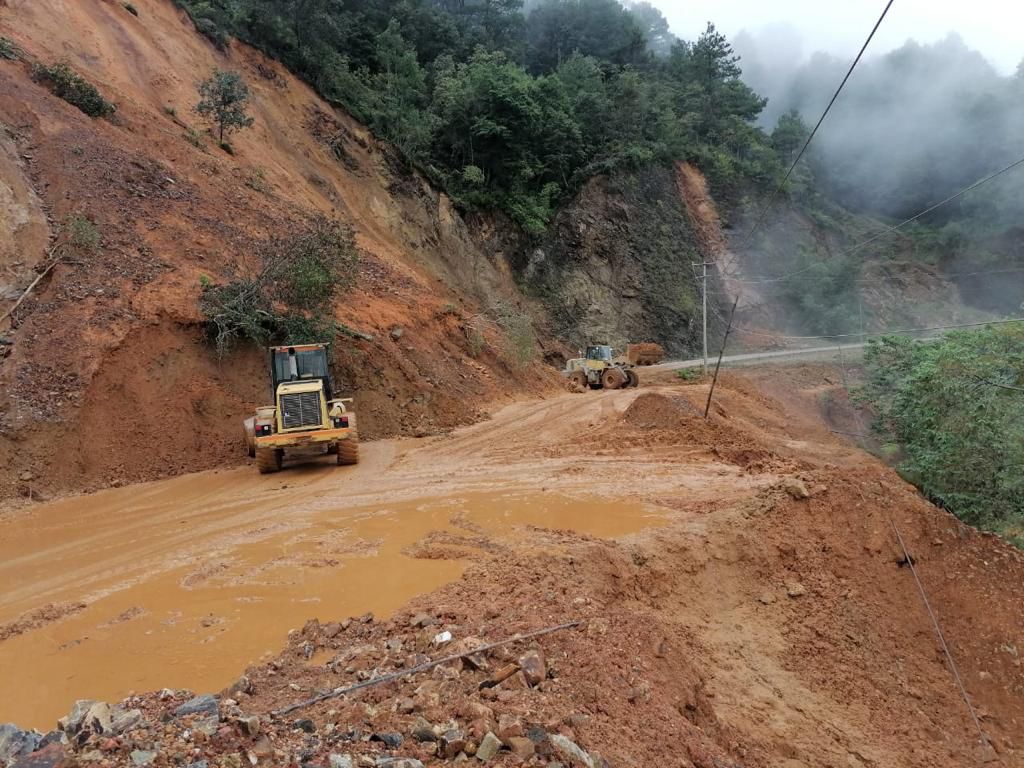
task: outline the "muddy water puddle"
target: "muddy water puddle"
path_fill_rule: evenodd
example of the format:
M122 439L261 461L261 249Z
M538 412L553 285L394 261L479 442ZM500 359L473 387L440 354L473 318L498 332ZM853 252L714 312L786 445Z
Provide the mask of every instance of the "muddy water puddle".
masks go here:
M300 627L311 617L329 620L370 612L386 617L411 598L458 578L470 560L505 549L535 534L532 527L573 530L601 537L617 537L664 523L664 510L634 502L612 502L552 494L480 493L386 504L346 506L314 483L288 498L268 492L281 486L260 485L264 493L238 499L237 474L227 473L196 488L179 479L135 489L127 488L40 507L30 515L0 524L0 638L0 707L0 719L46 730L79 698L117 700L133 692L169 687L213 692L226 686L249 665L281 649L287 630ZM49 604L57 608L12 631L12 622Z

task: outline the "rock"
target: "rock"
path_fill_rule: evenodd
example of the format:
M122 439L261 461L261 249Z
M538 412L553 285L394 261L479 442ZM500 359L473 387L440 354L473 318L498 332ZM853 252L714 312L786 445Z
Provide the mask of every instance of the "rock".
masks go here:
M402 338L404 333L404 329L400 326L395 326L391 327L389 334L393 341L397 341Z
M548 736L549 740L556 750L569 760L578 762L589 768L595 768L594 764L589 754L564 735L555 733Z
M218 714L218 706L217 699L211 694L197 696L192 698L180 705L174 711L174 715L178 717L196 714Z
M354 764L351 755L347 754L342 755L342 754L333 753L329 755L329 768L354 768Z
M140 709L125 710L120 704L113 708L110 729L110 734L119 735L137 728L143 723L143 716Z
M73 705L68 715L58 720L58 728L66 733L74 733L78 731L87 713L92 706L97 703L93 700L77 700Z
M437 741L437 734L432 724L423 717L417 717L411 733L414 739L419 742L433 742Z
M507 714L502 714L499 719L497 734L501 740L506 742L511 738L525 736L525 731L522 721L517 717Z
M534 687L545 679L547 671L545 661L541 652L537 650L531 650L519 658L519 665L522 670L524 679L530 687Z
M196 761L187 764L186 768L209 768L208 761L204 759Z
M409 625L414 628L426 627L431 626L437 623L437 619L429 614L423 613L418 613L410 619Z
M26 482L32 481L34 478L34 474L30 471L27 470L20 473L19 478L21 481Z
M452 640L452 633L449 631L444 631L435 635L433 639L434 646L439 646L449 642Z
M787 595L792 598L796 598L805 595L807 590L800 582L787 582Z
M193 732L204 734L206 736L211 737L218 732L219 720L219 716L215 714L196 719L192 725Z
M10 768L57 768L62 765L66 765L65 758L65 750L61 744L51 743L43 748L26 755L16 758L14 762L10 764ZM0 760L0 765L7 765L6 761Z
M254 736L258 735L260 728L260 718L254 715L254 716L239 717L238 722L243 733L249 736Z
M504 740L505 745L517 756L523 760L527 760L535 755L536 748L535 743L528 738L520 736L516 736Z
M783 483L783 490L796 500L802 500L810 498L811 494L806 485L802 480L795 478L790 478Z
M300 730L307 733L316 733L316 727L313 721L307 718L301 718L294 721L291 726L293 730Z
M457 755L464 750L467 745L465 735L461 730L455 729L450 729L443 734L439 740L439 748L441 757L445 759L452 759Z
M322 633L325 638L331 639L337 636L342 630L341 624L337 622L331 622L323 627Z
M765 591L760 595L758 599L762 604L766 605L770 605L776 602L776 598L775 594L769 591Z
M154 762L158 755L158 751L148 750L133 750L130 755L133 766L144 766L149 765Z
M458 709L458 713L460 717L470 720L482 719L491 720L494 718L494 713L491 708L479 702L471 700L465 700Z
M273 755L274 751L273 745L266 734L262 734L257 740L251 749L252 754L258 757L269 757Z
M411 758L381 757L376 762L377 768L424 768L423 764L420 760Z
M13 724L8 723L0 725L0 766L5 766L9 760L22 755L26 755L37 749L41 740L41 735L33 731L24 731Z
M534 744L541 744L548 738L548 734L546 730L539 726L536 725L528 727L526 735Z
M475 756L479 760L486 762L491 760L496 756L502 745L501 741L493 732L488 732L481 741L477 748Z
M404 738L400 733L394 732L384 732L371 734L370 741L376 741L384 743L389 748L395 749L403 744Z

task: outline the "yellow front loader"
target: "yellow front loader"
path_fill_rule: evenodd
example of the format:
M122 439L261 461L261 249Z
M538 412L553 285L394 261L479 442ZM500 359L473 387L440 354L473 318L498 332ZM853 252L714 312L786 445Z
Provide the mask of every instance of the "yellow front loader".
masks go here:
M586 352L583 357L568 360L563 375L580 388L603 389L614 389L639 386L639 377L632 364L614 359L611 347L606 345L592 345L587 347Z
M347 407L353 400L333 398L330 378L326 344L309 344L269 348L274 405L258 407L254 415L243 422L248 454L255 458L260 474L281 470L285 458L331 454L336 455L338 465L358 464L359 452L356 414Z

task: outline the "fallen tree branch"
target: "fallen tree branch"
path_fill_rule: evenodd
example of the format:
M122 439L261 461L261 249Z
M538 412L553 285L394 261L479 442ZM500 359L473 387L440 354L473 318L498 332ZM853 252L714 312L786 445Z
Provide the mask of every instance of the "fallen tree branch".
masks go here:
M582 625L582 621L574 621L523 634L518 634L507 639L454 654L401 671L387 674L346 687L340 687L305 700L270 712L272 716L278 717L332 698L339 697L363 689L379 685L434 668L439 665L489 651L498 647Z
M55 246L48 254L52 259L50 263L32 282L25 290L13 305L0 318L0 322L11 316L35 287L62 259L62 255L53 256L59 251L60 246Z

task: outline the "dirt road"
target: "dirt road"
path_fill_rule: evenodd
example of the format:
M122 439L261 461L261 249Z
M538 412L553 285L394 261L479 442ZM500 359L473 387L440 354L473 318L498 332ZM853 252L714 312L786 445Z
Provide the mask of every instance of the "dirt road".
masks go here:
M246 663L278 649L289 628L299 627L312 615L388 614L411 597L458 577L472 553L509 545L510 525L540 525L611 537L660 523L665 511L621 497L625 478L641 476L648 491L685 489L696 497L748 492L768 479L752 483L731 466L711 464L681 475L657 456L549 457L535 449L572 443L619 414L633 398L624 392L583 398L571 395L505 408L488 421L450 436L420 441L381 441L365 444L361 465L341 469L325 461L297 466L275 476L260 476L251 468L198 474L61 501L6 520L0 527L0 625L27 616L0 645L0 666L13 672L0 681L0 718L47 728L77 698L115 699L137 691L169 686L204 690L224 687ZM424 557L416 548L439 549L442 557Z
M489 703L550 727L566 716L572 737L616 765L871 766L963 766L984 758L1019 767L1018 725L1024 721L1024 609L1014 597L1024 579L1021 553L962 526L924 501L889 470L827 431L842 409L835 371L799 365L767 373L725 374L713 421L703 422L696 410L707 390L701 385L656 384L634 390L563 395L506 407L490 420L443 437L366 444L364 462L352 470L313 464L264 478L249 470L205 473L62 501L11 515L0 524L0 667L0 718L45 728L77 697L113 698L165 686L217 691L249 665L255 692L243 702L248 711L265 712L361 673L360 653L402 642L412 612L427 611L456 635L490 640L576 617L587 630L548 639L541 647L558 670L542 694L512 689ZM402 731L412 726L399 691L379 690L365 699L308 709L314 727L347 728L357 720ZM890 516L907 540L992 749L983 751L888 525ZM436 722L458 717L479 692L475 680L448 674L442 704L422 711ZM396 618L347 635L300 628L309 617L328 622L368 611ZM274 731L275 754L310 748L302 732ZM218 740L205 748L210 754L241 748ZM412 742L401 754L427 758Z

